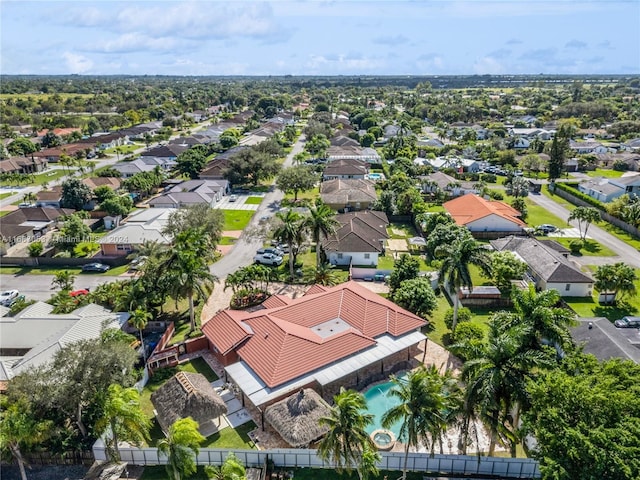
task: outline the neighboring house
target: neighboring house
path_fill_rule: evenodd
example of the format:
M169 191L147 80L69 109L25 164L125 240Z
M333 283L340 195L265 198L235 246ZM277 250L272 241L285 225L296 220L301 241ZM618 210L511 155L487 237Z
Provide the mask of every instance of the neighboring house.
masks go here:
M592 141L578 142L570 140L569 144L569 148L576 154L602 154L608 152L608 148L597 142Z
M444 203L443 207L452 217L458 225L466 226L472 233L477 232L490 232L521 233L526 225L520 218L520 212L502 201L491 201L474 194L467 194Z
M82 180L82 182L89 187L92 191L101 186L107 186L115 191L119 189L121 185L121 181L119 178L111 177L90 177Z
M360 147L360 143L356 140L347 136L343 135L338 135L331 138L330 142L331 146L340 147L346 147L351 146L356 147Z
M418 158L414 159L414 163L418 165L429 165L436 171L444 169L453 169L461 173L463 172L476 173L480 171L481 165L478 160L454 157L438 157L434 159L424 158Z
M640 150L640 138L636 138L628 140L621 145L621 149L622 148L628 151L635 152L639 152Z
M343 160L361 160L371 164L380 164L381 159L378 153L375 149L368 147L364 147L352 145L347 145L343 146L333 146L329 147L327 154L328 161Z
M578 297L591 297L593 289L593 279L582 271L568 259L568 251L561 245L553 241L540 241L532 237L524 237L508 236L490 242L496 251L509 251L513 253L528 265L528 274L538 290L556 290L561 296Z
M29 208L20 208L2 217L0 224L0 237L8 246L12 246L19 242L28 243L40 237L52 229L58 226L59 217L74 213L74 210L70 209L31 207Z
M176 166L176 161L168 158L154 157L147 157L143 158L139 158L135 160L117 163L112 166L112 168L120 173L123 178L129 178L138 173L153 171L156 167L160 167L164 171L168 171L172 169Z
M43 161L54 163L59 162L62 155L66 155L74 158L80 151L86 154L88 150L90 154L94 149L94 145L83 143L74 143L72 144L66 144L58 147L48 148L32 153L31 156L40 159Z
M140 210L130 216L116 228L112 230L106 235L100 238L97 242L100 246L102 256L125 256L131 253L137 246L141 245L146 241L154 241L166 245L170 244L170 238L162 233L167 223L170 214L176 210L173 208L152 208Z
M52 313L55 306L39 301L29 306L13 317L0 317L0 362L4 368L0 368L0 381L6 381L29 369L44 365L53 360L55 354L63 348L80 340L98 338L104 328L123 328L129 317L129 313L115 313L95 304L90 304L75 310L68 314L56 314Z
M170 143L169 144L156 147L148 150L142 153L139 158L144 160L146 158L158 158L170 160L176 160L179 154L185 151L190 147L186 144Z
M326 165L323 172L323 180L344 179L365 179L369 171L368 165L366 162L359 160L335 160Z
M513 142L512 147L517 150L525 150L529 148L530 146L530 142L527 138L519 137L515 138Z
M608 178L598 177L589 179L582 182L578 185L578 190L583 193L602 202L609 202L625 194L632 196L640 196L640 174L636 174L627 175L617 178Z
M447 193L452 197L456 197L470 193L480 193L476 190L474 182L460 181L442 172L436 172L425 176L419 176L421 183L421 189L423 193L430 194L434 194L440 191Z
M24 157L12 157L8 159L0 160L0 173L34 174L41 172L47 168L48 162L46 158L40 158L34 157L30 158Z
M371 207L377 199L374 182L367 180L350 179L346 180L337 179L323 182L320 185L320 197L322 201L334 209L340 211L365 210Z
M103 132L97 133L90 137L83 139L78 142L87 146L95 147L99 150L104 150L121 146L129 142L129 134L122 130L118 131L105 133Z
M640 171L640 153L635 153L623 152L614 154L610 153L600 154L596 155L598 162L598 166L605 168L612 168L617 163L621 163L625 164L628 171Z
M211 206L221 200L223 196L229 193L229 182L226 180L189 180L168 188L166 192L150 200L148 203L152 208L176 208L204 203Z
M62 186L55 186L50 189L38 191L36 194L36 201L35 203L36 207L41 207L60 208L61 206Z
M340 226L333 235L323 240L322 245L327 255L329 263L333 265L345 265L378 266L378 256L384 254L384 241L389 237L386 230L389 222L385 212L373 211L367 211L348 213L336 215L335 219L339 222Z
M347 282L334 287L312 286L304 296L294 299L279 297L272 307L253 311L221 310L203 324L202 331L208 340L211 352L225 368L225 378L238 388L243 406L263 409L303 388L312 388L329 402L341 387L354 388L404 367L409 368L409 361L417 352L417 345L426 339L419 329L427 325L424 320L355 282Z
M225 172L228 168L230 159L239 152L248 147L244 146L235 146L219 154L217 154L215 158L211 160L199 174L199 178L202 179L216 180L225 178Z
M538 138L545 141L550 140L553 136L554 132L543 129L537 128L510 128L507 133L511 136L526 139L530 141L536 138Z

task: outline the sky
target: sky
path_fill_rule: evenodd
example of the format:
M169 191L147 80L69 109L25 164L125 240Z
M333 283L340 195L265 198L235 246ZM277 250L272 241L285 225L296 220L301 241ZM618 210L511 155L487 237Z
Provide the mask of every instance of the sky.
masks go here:
M640 74L640 0L469 0L465 1L447 0L274 0L261 2L209 0L171 1L162 0L124 1L106 0L46 1L0 0L0 74L171 75L456 75L495 74Z

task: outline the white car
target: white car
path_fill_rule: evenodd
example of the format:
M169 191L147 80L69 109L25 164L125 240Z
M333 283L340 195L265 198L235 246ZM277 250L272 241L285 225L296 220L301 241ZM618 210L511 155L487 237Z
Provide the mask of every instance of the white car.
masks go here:
M279 256L272 253L262 253L254 256L254 262L260 264L275 266L278 266L282 264L283 260L282 256Z
M14 303L19 296L19 291L17 290L8 290L0 293L0 305L6 306L9 307Z

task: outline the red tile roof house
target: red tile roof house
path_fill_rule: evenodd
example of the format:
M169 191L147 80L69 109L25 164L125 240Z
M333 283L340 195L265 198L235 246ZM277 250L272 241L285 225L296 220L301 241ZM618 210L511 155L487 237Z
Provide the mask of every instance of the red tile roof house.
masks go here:
M244 407L254 408L260 416L266 407L304 388L312 388L330 403L340 387L360 389L399 370L412 368L411 360L418 352L417 345L427 337L419 330L426 325L425 321L355 282L349 282L333 287L313 286L301 297L294 299L282 296L272 296L263 303L264 309L251 312L236 310L222 310L206 322L202 329L209 342L210 349L225 368L225 379L239 386Z
M444 203L443 207L453 218L457 225L466 226L473 235L478 237L491 236L495 238L509 234L522 233L526 225L520 218L520 212L504 202L487 200L475 194L467 194Z

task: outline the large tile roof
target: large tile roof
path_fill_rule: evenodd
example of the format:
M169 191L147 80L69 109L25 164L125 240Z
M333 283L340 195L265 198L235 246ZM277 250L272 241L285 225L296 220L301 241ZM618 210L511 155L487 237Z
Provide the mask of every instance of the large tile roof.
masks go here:
M399 337L416 330L425 325L425 321L355 282L349 282L324 290L316 288L317 293L308 294L291 301L289 305L261 310L251 313L226 310L218 313L204 325L203 331L219 352L227 353L234 349L240 357L260 378L268 387L275 387L368 348L376 345L376 338L385 335Z
M489 201L475 194L467 194L444 203L443 207L453 218L458 225L465 225L491 215L496 215L516 224L522 226L526 225L519 217L521 213L504 202L496 201Z

